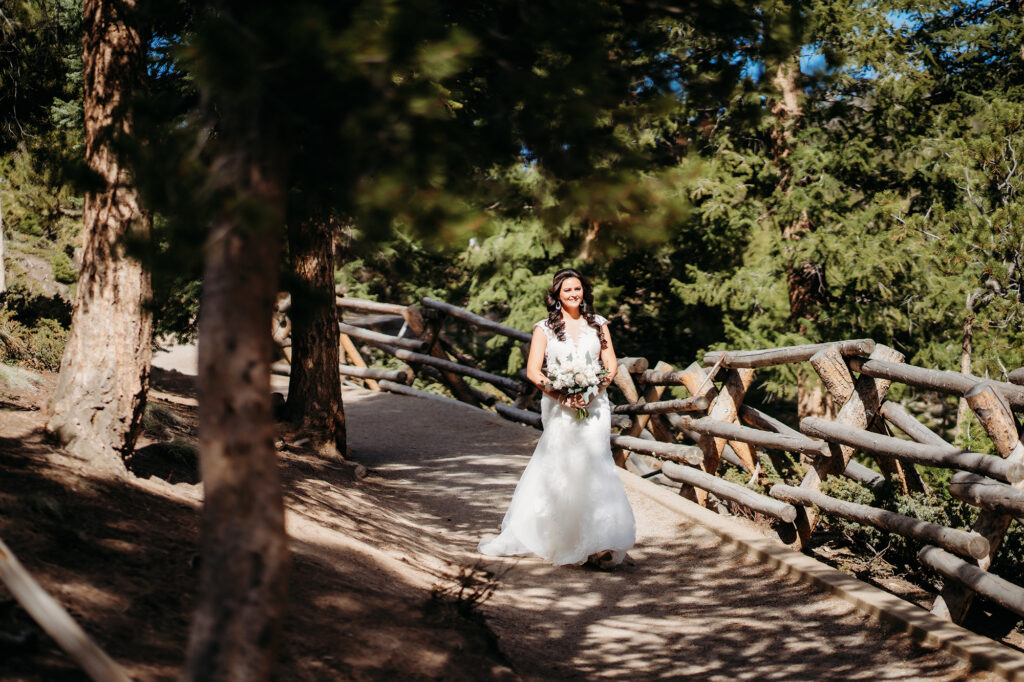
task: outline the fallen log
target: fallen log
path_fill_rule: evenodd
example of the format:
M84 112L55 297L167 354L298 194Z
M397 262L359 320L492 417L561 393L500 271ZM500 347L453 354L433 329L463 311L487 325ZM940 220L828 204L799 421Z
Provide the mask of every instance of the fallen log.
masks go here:
M426 345L421 339L398 337L358 327L344 323L339 323L339 328L342 333L354 338L371 344L377 346L384 344L415 351L419 351L424 349Z
M842 474L872 490L876 490L880 488L887 482L883 475L856 461L851 459Z
M1019 517L1024 516L1024 490L1007 485L993 479L965 472L959 472L951 478L948 489L950 494L957 499L987 510L1002 512Z
M835 346L844 355L870 354L875 349L875 342L870 339L859 339L827 343L808 344L770 349L745 351L713 351L704 355L703 362L704 366L711 366L721 361L722 367L733 368L756 368L781 364L797 363L807 361L818 352L830 346Z
M823 512L882 530L936 545L965 556L976 558L987 555L989 548L988 540L977 533L950 528L870 506L839 500L808 488L777 484L769 491L772 498L807 507L813 505Z
M979 383L990 383L1009 403L1012 408L1024 409L1024 387L1011 383L991 381L957 372L923 368L903 363L869 359L855 356L848 359L851 369L866 375L900 382L908 385L960 396L964 396Z
M921 549L918 555L920 562L939 573L945 578L953 581L972 591L982 595L1019 615L1024 616L1024 589L934 546L926 546Z
M764 430L784 434L803 437L803 434L771 416L754 408L745 405L740 408L740 416L741 420L752 426ZM871 489L877 489L885 484L886 479L880 474L852 459L851 459L844 470L843 475Z
M892 456L930 466L963 470L994 477L1001 480L1015 483L1024 480L1024 464L1004 460L995 456L961 450L950 444L942 446L923 444L874 433L814 417L808 417L801 421L800 430L805 434L869 452Z
M23 566L6 544L0 539L0 577L7 586L11 594L31 617L92 679L98 682L130 682L130 678L123 669L106 654L84 631L66 610L49 594L40 585Z
M664 401L660 401L637 404L625 404L613 406L613 413L618 414L641 415L660 414L706 410L709 405L708 399L702 396Z
M767 497L741 485L727 481L695 468L682 466L671 462L665 462L661 471L669 479L711 492L719 498L728 500L752 510L791 524L795 520L797 512L796 508L790 504Z
M342 296L338 296L335 300L337 307L346 310L373 313L402 315L407 306L380 302L357 298Z
M531 334L508 326L481 316L459 307L437 300L425 297L422 301L423 306L439 310L451 316L467 322L476 327L489 330L522 342L529 342L532 338Z
M664 460L697 466L703 461L703 453L697 446L689 446L652 440L629 436L617 435L612 434L610 442L613 447L625 450L644 453Z
M1009 372L1008 377L1008 381L1014 384L1020 385L1024 385L1024 367Z
M381 344L377 347L404 361L434 366L445 371L471 377L511 391L519 392L522 386L520 382L481 370L461 365L457 363L432 356L414 352L386 344Z

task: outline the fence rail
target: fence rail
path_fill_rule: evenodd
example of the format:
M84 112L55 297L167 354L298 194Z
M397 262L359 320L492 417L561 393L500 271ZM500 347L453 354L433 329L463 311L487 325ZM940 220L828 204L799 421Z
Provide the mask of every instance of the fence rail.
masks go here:
M819 512L925 543L918 560L946 578L932 612L961 623L974 594L980 594L1024 616L1024 589L987 571L1013 518L1024 517L1024 449L1013 413L1024 411L1024 368L1008 372L1005 382L906 364L900 352L867 338L755 350L714 351L684 368L636 357L621 357L614 383L622 399L613 408L613 430L610 441L617 464L681 483L680 493L707 507L711 497L775 520L779 542L806 549ZM542 429L537 390L520 373L513 377L490 371L446 334L445 324L467 324L476 332L505 336L526 355L531 334L437 299L424 298L419 305L400 305L347 297L340 290L335 301L345 320L340 324L343 377L364 382L370 388L470 405L481 410L485 404L507 419ZM948 485L949 494L981 510L973 528L950 528L870 506L838 500L819 490L828 476L843 476L868 489L878 489L888 480L905 495L928 490L915 465L956 470ZM756 370L792 363L809 363L839 410L834 418L808 417L799 421L799 430L744 402ZM963 398L977 416L999 455L960 450L923 424L901 405L885 398L893 382ZM773 485L767 495L723 478L722 461L745 472L752 482L762 480L761 457L768 457L785 482ZM370 367L364 355L371 347L403 363L402 369ZM415 377L444 386L454 399L411 386ZM274 330L285 357L290 358L287 320ZM881 474L852 458L857 453L875 460ZM668 387L683 387L688 397L665 396ZM276 363L273 371L287 375L288 364ZM783 453L799 456L802 466L795 466ZM287 297L278 308L282 316L288 309ZM650 470L651 457L661 468ZM892 428L907 437L894 437Z

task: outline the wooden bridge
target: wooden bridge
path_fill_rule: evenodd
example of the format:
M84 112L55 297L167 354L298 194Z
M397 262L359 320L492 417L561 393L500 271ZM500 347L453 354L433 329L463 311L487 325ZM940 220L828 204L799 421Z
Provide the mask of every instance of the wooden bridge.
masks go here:
M663 360L652 364L645 358L621 358L615 382L622 400L614 408L612 444L616 463L646 477L661 475L680 484L680 494L705 507L737 506L771 519L774 536L781 546L805 549L820 512L909 538L923 544L918 560L944 577L944 585L932 608L933 615L961 623L975 594L981 595L1024 617L1024 589L988 571L1012 519L1024 515L1024 449L1014 414L1024 411L1024 368L1010 372L1007 383L906 364L902 353L866 338L772 349L707 352L702 361L679 369ZM531 334L428 297L418 305L402 305L338 296L337 304L345 316L341 325L342 375L378 390L452 402L450 398L412 387L415 377L444 386L458 401L540 429L537 391L520 371L514 377L486 370L445 331L452 324L467 324L479 332L502 335L520 344L525 359ZM822 493L821 484L829 476L844 476L871 490L889 482L906 495L921 495L927 491L916 465L953 469L948 494L980 509L972 528L950 528L875 507L840 500ZM836 409L834 419L806 417L797 429L743 401L758 369L789 363L809 363L827 389ZM893 382L963 398L984 428L996 455L961 450L930 430L900 404L885 398ZM760 479L764 455L784 480L771 487L769 496L721 477L724 462L749 474L751 482ZM285 304L280 306L275 336L285 358L291 357ZM399 369L372 368L365 359L372 347L402 363ZM875 460L881 474L853 459L858 451ZM664 399L669 386L685 387L688 398ZM785 452L799 456L805 467L786 466ZM274 364L274 372L288 374L287 361Z

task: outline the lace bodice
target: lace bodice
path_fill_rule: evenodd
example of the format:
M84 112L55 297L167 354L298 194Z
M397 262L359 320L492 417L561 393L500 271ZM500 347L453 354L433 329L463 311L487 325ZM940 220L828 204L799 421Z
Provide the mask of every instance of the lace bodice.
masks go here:
M550 327L547 318L536 323L534 327L540 327L544 332L547 340L545 353L546 363L551 364L553 360L565 360L570 354L578 358L580 354L589 353L592 360L596 362L600 356L601 344L598 330L585 323L580 327L579 337L574 339L568 330L564 330L565 341L560 341ZM595 319L601 327L607 324L609 320L597 314Z

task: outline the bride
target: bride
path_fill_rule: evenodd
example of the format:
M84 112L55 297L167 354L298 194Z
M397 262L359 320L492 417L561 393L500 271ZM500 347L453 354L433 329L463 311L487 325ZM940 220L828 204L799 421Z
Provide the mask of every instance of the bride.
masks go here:
M606 319L594 313L592 289L589 282L575 269L564 269L556 273L544 302L550 315L534 326L526 375L543 393L541 404L543 431L532 457L517 486L501 527L500 536L479 543L479 552L492 556L536 555L555 565L582 564L589 558L602 567L620 564L635 541L634 517L615 467L609 444L611 407L605 390L618 368ZM579 396L567 396L554 391L541 366L546 358L548 366L571 355L577 359L586 354L599 359L609 374L601 381L600 392L588 404ZM577 408L588 408L589 416L578 420Z

